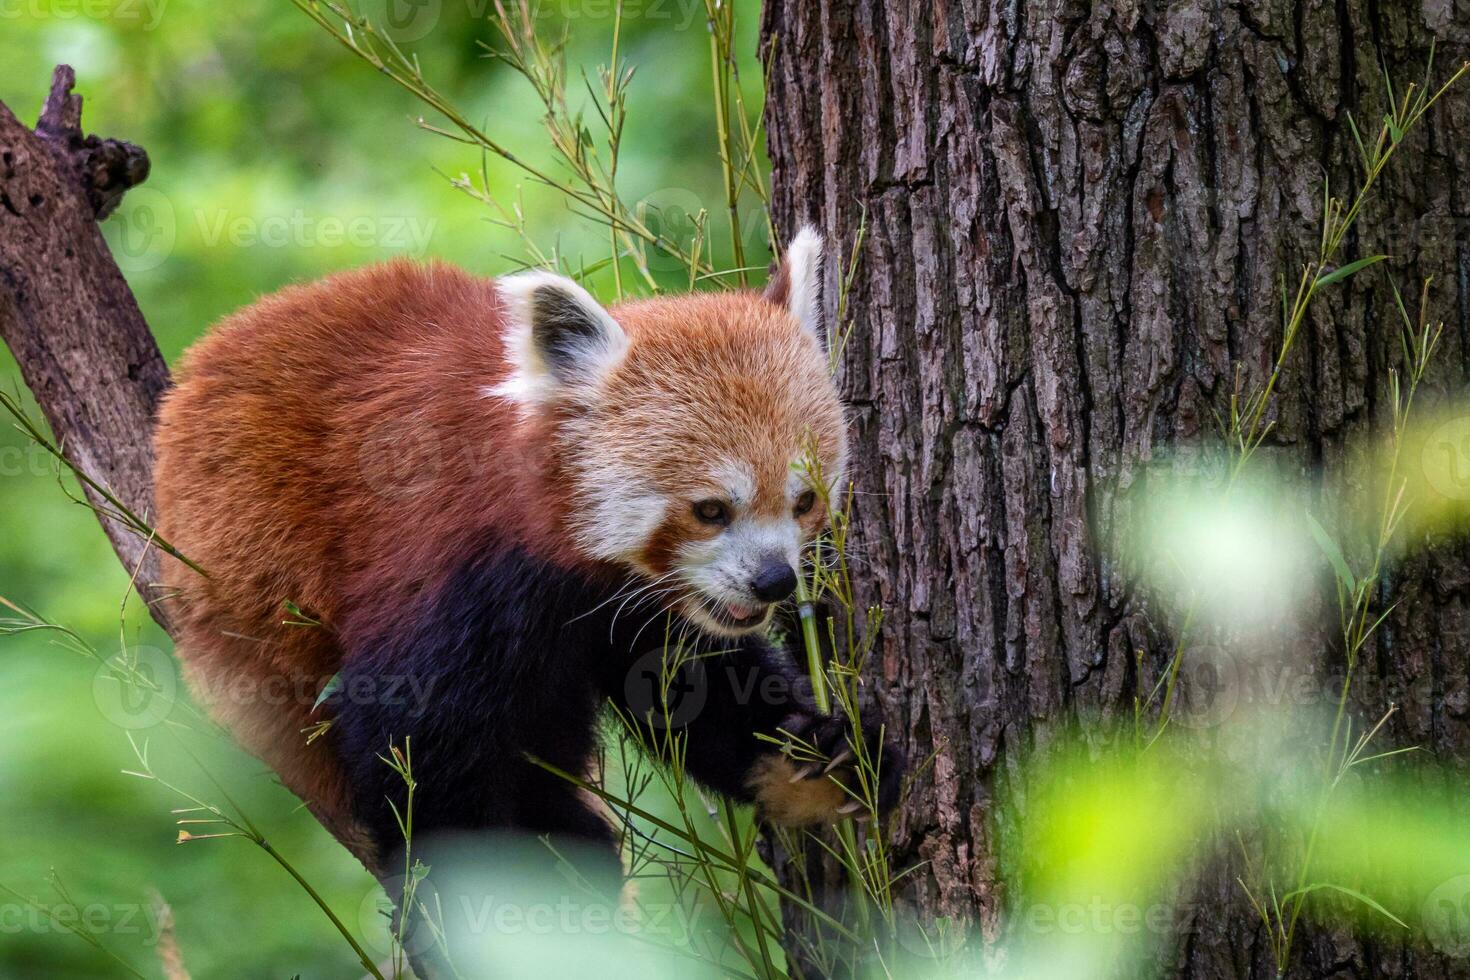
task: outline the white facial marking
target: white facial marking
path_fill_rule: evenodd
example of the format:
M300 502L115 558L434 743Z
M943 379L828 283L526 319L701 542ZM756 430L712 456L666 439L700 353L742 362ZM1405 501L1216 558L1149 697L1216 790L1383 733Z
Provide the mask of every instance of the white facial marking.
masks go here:
M584 504L572 521L582 547L592 556L612 560L627 561L639 555L667 515L671 502L666 496L646 484L639 474L622 462L600 458L593 454L586 461L576 480L579 500Z
M762 626L768 619L769 605L754 594L753 582L763 566L773 558L784 561L797 569L803 533L794 517L756 518L748 513L756 492L755 469L742 460L723 460L710 468L708 496L728 502L732 510L729 524L708 538L684 542L675 558L679 580L696 591L696 597L686 605L686 611L716 632L734 635ZM751 623L737 626L721 621L702 605L707 601L737 620L760 613ZM691 507L696 502L660 498L658 512L661 520L670 507ZM639 544L643 546L660 522L654 521L641 524L646 529ZM628 511L646 506L645 502L629 499ZM609 504L603 507L611 514L622 509Z
M578 522L583 529L581 536L585 547L594 556L611 560L627 560L637 555L662 522L667 511L667 500L659 494L631 489L605 488L603 492L588 496L592 509L589 517Z
M691 542L682 549L679 558L684 580L715 602L739 610L762 610L767 605L754 594L752 582L765 563L773 558L786 561L793 569L798 568L802 532L795 519L760 520L737 517L722 533L709 540ZM764 616L756 625L765 623Z
M755 490L755 476L753 468L746 462L735 460L728 460L714 466L711 474L715 484L723 490L723 494L738 511L750 505L754 498Z

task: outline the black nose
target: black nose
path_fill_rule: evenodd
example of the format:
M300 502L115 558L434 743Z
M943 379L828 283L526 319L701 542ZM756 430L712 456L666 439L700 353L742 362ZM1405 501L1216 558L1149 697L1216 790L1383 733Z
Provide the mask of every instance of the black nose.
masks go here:
M783 559L775 558L765 562L751 583L752 592L762 601L773 602L783 600L792 594L797 583L795 570Z

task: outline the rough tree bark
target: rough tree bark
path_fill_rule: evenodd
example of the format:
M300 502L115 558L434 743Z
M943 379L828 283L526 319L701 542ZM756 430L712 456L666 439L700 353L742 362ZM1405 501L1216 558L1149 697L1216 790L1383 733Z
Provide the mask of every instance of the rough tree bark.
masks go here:
M1346 111L1375 131L1384 111L1381 67L1397 79L1422 80L1433 40L1441 79L1470 53L1470 7L1463 0L1207 3L845 0L766 0L761 36L772 64L766 112L777 227L814 219L832 241L850 242L866 209L867 243L848 304L855 322L841 377L858 425L854 447L865 598L886 608L878 688L912 759L939 753L891 832L900 863L929 862L905 887L921 910L977 921L985 943L1003 941L1005 891L997 872L992 801L1014 775L1016 752L1072 725L1085 730L1131 710L1135 689L1152 683L1171 653L1166 617L1120 571L1113 552L1154 460L1207 443L1240 365L1248 384L1262 379L1281 340L1278 275L1291 282L1317 249L1324 173L1338 190L1358 184ZM1461 385L1470 363L1470 97L1462 90L1430 114L1385 176L1350 257L1388 251L1399 283L1435 276L1434 311L1448 328L1429 385L1439 392ZM1317 477L1343 473L1354 447L1386 422L1386 371L1401 362L1391 298L1382 278L1365 277L1319 302L1285 380L1267 453L1279 468ZM1383 601L1399 601L1364 673L1401 679L1402 706L1388 737L1462 766L1470 755L1466 694L1470 689L1470 567L1463 545L1440 545L1409 560ZM1233 881L1207 876L1167 970L1201 978L1274 975L1262 930ZM1295 946L1299 976L1462 976L1463 960L1317 930ZM1384 709L1381 684L1356 702L1362 718ZM1319 668L1341 655L1324 642Z
M71 92L75 80L72 68L60 65L34 132L0 102L0 335L11 350L58 443L83 472L102 485L135 514L146 515L151 510L153 453L150 435L154 409L168 382L168 368L96 223L113 211L125 191L146 179L149 164L143 149L124 142L84 136L80 127L82 99ZM102 523L124 566L138 571L137 580L145 599L156 599L152 583L158 582L158 552L116 519L105 518ZM167 629L166 605L150 600L150 613ZM111 508L92 488L83 487L94 508Z

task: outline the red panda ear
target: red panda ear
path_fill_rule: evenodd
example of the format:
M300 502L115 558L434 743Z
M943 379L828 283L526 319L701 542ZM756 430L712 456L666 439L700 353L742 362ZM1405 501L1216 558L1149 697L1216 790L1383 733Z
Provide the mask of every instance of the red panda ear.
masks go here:
M766 290L765 297L770 301L787 308L796 320L817 339L824 340L821 278L823 243L821 236L811 225L804 225L787 245L781 263Z
M567 277L544 271L533 271L499 279L496 285L505 307L507 357L513 370L507 378L490 389L490 393L531 406L552 401L585 400L622 357L629 342L620 324L582 287Z

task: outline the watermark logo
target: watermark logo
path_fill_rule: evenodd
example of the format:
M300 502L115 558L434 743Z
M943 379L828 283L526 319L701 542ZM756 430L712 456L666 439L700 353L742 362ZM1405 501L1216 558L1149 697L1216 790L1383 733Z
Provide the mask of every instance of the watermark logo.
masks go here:
M56 474L58 465L54 456L38 443L30 442L23 445L0 445L0 477L36 476L43 477L51 477Z
M1170 703L1170 721L1192 729L1212 729L1243 713L1277 712L1283 709L1334 709L1346 679L1340 670L1322 670L1311 660L1288 660L1207 646L1186 649ZM1427 704L1434 698L1434 677L1427 673L1416 676L1399 675L1379 677L1359 672L1351 678L1355 701L1374 704Z
M417 214L317 213L301 208L274 214L241 213L221 208L198 208L181 213L164 193L152 187L138 187L127 193L118 211L102 225L119 269L128 274L145 273L162 265L178 247L182 235L205 249L333 249L347 247L420 257L428 252L438 221Z
M688 255L692 253L700 225L707 211L701 198L692 191L684 188L664 188L652 192L639 202L637 210L645 226L660 240ZM669 249L652 247L647 253L647 265L654 271L671 272L687 268L684 261Z
M141 187L132 189L125 197L117 212L106 221L103 226L119 268L125 273L137 273L149 271L161 265L173 251L177 238L177 220L174 207L167 196L153 188Z
M13 20L17 19L65 21L76 20L110 21L140 25L143 31L151 31L157 28L164 14L168 0L0 0L0 20Z
M1421 462L1427 481L1436 492L1451 500L1470 500L1470 416L1460 416L1441 423L1431 431L1425 441L1421 454Z
M380 215L360 214L349 217L330 214L317 215L298 208L286 214L266 215L233 215L227 211L197 210L195 214L199 239L207 249L224 244L237 248L336 248L346 246L364 249L379 248L420 256L427 251L438 222L411 215Z
M416 956L432 949L437 940L436 929L442 926L437 917L443 913L443 902L433 883L421 874L411 886L411 894L405 891L410 882L408 876L398 875L383 880L381 889L370 892L360 905L358 917L359 931L369 949L378 954L386 955L401 947L409 956ZM410 898L414 910L405 923L400 921L397 912L398 904ZM423 921L426 915L432 917L430 921Z
M894 902L895 937L900 947L913 957L929 960L948 960L956 958L965 950L968 940L968 923L949 917L925 917L906 901L901 899Z
M713 233L708 217L715 210L724 211L726 206L722 198L714 207L692 190L679 187L667 187L653 191L638 202L635 212L649 232L663 245L646 249L646 259L649 269L660 272L688 271L687 261L695 255L697 242L703 232L704 240L698 250L702 261L708 261L711 245L709 235ZM754 256L765 256L769 230L763 212L757 208L747 208L741 212L739 222L739 239L747 260Z
M383 36L396 43L409 43L421 40L429 34L438 24L443 12L443 0L364 0L358 10Z
M1439 885L1426 899L1422 909L1424 932L1434 948L1448 955L1461 958L1470 956L1470 874L1453 877Z
M1026 908L1022 921L1024 931L1040 936L1072 936L1133 935L1180 936L1183 924L1192 922L1194 909L1190 906L1161 901L1144 905L1093 896L1073 901L1031 904Z
M1233 716L1241 697L1241 671L1239 663L1229 652L1217 646L1210 645L1187 649L1179 669L1171 718L1183 726L1194 729L1214 728Z
M405 876L384 879L382 890L374 890L360 905L358 923L365 947L382 956L398 948L414 957L441 944L452 953L472 951L488 938L497 947L505 937L538 940L566 937L640 937L668 948L684 948L692 943L701 909L690 910L680 903L631 903L580 898L571 894L538 893L536 898L508 898L489 884L471 889L437 889L428 877L419 877L410 895L404 893ZM407 898L414 908L406 924L400 922L398 907Z
M0 904L0 937L26 934L93 937L103 935L140 938L144 947L156 946L162 933L157 908L141 904L92 902L79 904L71 902L52 904L8 902Z
M624 21L641 20L658 23L661 29L682 32L707 23L704 0L545 0L530 7L534 19L566 22L608 20L618 17ZM443 0L364 0L357 9L381 36L397 44L417 42L428 36L439 24L447 12L454 16L462 15L469 21L480 22L497 14L493 0L458 0L447 9Z
M637 19L660 23L662 29L681 32L708 21L704 0L556 0L556 2L543 2L534 9L538 17L546 18L554 16L566 21L611 19L617 14L625 21Z
M409 498L432 488L439 479L444 467L444 449L435 431L420 421L405 417L389 417L377 424L358 449L359 472L370 490L380 496L397 499Z
M109 722L128 730L138 730L152 727L165 720L178 700L180 686L176 663L168 653L151 646L138 646L119 651L99 666L93 681L93 697L98 709Z
M659 729L678 729L692 722L704 708L709 692L708 676L703 660L690 659L677 670L671 670L666 663L664 649L655 649L638 657L626 675L624 693L627 706L634 717Z

